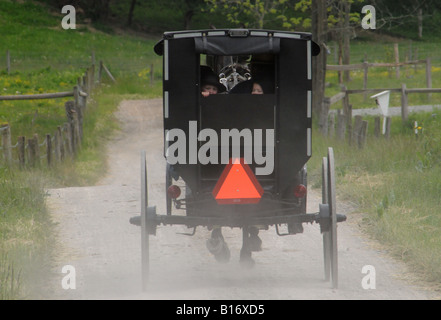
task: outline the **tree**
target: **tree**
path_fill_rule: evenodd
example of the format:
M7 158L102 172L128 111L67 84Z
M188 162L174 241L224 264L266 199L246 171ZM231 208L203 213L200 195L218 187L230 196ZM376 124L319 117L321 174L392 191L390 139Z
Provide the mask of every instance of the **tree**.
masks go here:
M272 14L274 15L280 12L281 7L289 1L286 0L204 0L209 7L208 11L212 13L217 12L224 15L229 22L246 27L258 28L260 29L264 28L267 15Z
M185 5L183 9L184 15L184 29L186 29L187 30L191 28L191 22L194 15L196 11L197 10L203 6L204 2L203 0L186 0L184 1Z
M321 53L313 58L312 81L313 94L312 101L312 106L314 114L318 116L319 128L321 132L326 133L327 131L328 107L324 102L325 94L325 82L327 58L327 50L326 46L328 30L327 29L327 17L326 2L321 0L312 0L311 5L312 38L320 47Z
M127 25L130 26L131 26L133 17L134 9L136 4L136 0L131 0L131 3L128 15Z
M407 25L416 23L417 34L420 40L423 36L423 19L431 16L434 11L441 9L441 6L438 0L403 0L398 2L390 0L372 0L372 5L376 8L377 12L381 13L381 17L377 17L377 29L384 28L390 30L394 27Z

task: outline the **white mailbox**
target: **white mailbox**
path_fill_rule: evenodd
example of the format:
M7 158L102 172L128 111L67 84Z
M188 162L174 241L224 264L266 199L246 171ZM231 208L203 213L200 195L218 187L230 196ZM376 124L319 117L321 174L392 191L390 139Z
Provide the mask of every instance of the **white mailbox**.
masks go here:
M389 102L390 92L391 91L388 90L381 92L370 97L374 98L383 116L383 134L385 134L386 128L386 117L388 116Z

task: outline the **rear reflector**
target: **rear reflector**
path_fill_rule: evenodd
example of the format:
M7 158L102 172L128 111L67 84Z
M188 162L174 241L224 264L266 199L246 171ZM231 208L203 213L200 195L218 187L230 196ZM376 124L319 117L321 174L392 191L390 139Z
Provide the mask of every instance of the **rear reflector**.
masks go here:
M257 180L250 167L245 163L243 158L238 158L234 159L230 159L230 163L226 166L219 179L212 193L214 197L219 204L241 204L258 203L263 195L263 189Z

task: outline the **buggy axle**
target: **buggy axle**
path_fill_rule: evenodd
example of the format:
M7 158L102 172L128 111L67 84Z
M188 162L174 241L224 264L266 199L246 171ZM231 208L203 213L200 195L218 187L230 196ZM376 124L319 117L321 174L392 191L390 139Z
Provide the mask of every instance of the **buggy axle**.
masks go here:
M300 214L268 217L245 217L233 218L229 217L225 218L219 217L197 217L185 216L159 215L152 213L156 210L146 210L149 211L154 211L150 214L147 214L146 220L148 225L185 225L188 227L204 226L209 227L216 225L230 227L242 227L250 225L275 225L289 223L318 223L321 225L326 225L330 217L326 217L319 213ZM130 223L134 225L141 226L141 216L137 216L130 218ZM337 214L337 222L341 222L346 221L346 216L341 214Z

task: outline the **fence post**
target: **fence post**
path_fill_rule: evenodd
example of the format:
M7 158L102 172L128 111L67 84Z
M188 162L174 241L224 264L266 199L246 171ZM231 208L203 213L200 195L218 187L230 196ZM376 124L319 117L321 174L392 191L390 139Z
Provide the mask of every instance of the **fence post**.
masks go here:
M89 75L88 70L86 70L83 77L83 81L85 90L89 95L90 91L90 88L89 83L90 83L89 79Z
M361 150L366 145L367 133L368 121L364 120L362 120L362 121L359 132L358 142L358 146Z
M20 136L19 138L18 136L17 150L18 148L18 154L19 168L22 169L25 167L25 144L26 140L24 136Z
M398 43L394 43L394 52L396 68L396 78L399 79L400 77L400 68L398 64L399 64L399 52Z
M403 122L407 121L408 117L408 98L406 88L406 84L404 83L402 83L401 90L401 110L402 120Z
M360 115L356 115L354 118L354 125L352 135L352 141L355 143L353 144L358 144L360 132L363 119L362 121L362 116Z
M52 142L50 134L46 134L46 153L47 163L48 167L51 167L52 163Z
M101 59L99 62L98 78L98 83L102 83L101 82L103 67L103 62Z
M344 140L345 135L346 123L345 115L340 112L340 110L338 110L337 119L337 135L339 140Z
M78 127L79 133L79 138L82 143L83 135L83 97L81 97L79 93L80 89L77 85L74 88L74 109L77 115L78 123L79 129Z
M374 135L377 139L380 135L380 134L381 128L380 130L381 124L381 120L379 116L376 116L374 119Z
M351 145L352 143L352 134L353 130L352 115L352 106L350 103L348 106L348 114L346 120L347 130L346 128L348 135L347 134L348 139L348 144Z
M35 167L40 164L38 163L40 162L39 149L38 135L36 134L35 133L33 138L28 139L28 153L29 163L31 167Z
M78 119L78 115L76 114L73 119L72 126L72 130L73 140L72 138L73 143L73 147L74 155L76 156L81 145L80 136L79 123Z
M59 147L59 156L60 161L63 161L65 158L65 152L64 140L62 132L62 130L61 126L57 126L57 134L59 141L58 139Z
M91 76L90 78L91 84L90 82L91 89L92 91L95 86L95 61L90 67Z
M328 129L328 136L330 137L334 137L335 135L335 113L330 113Z
M56 130L54 134L54 149L55 161L60 162L61 158L60 147L60 139L58 130Z
M10 127L8 123L0 128L2 135L2 143L4 158L7 165L11 165L12 163L11 136Z
M73 153L72 140L72 133L71 124L68 122L67 121L64 125L65 139L65 146L64 151L65 149L65 155L70 155L70 157Z

